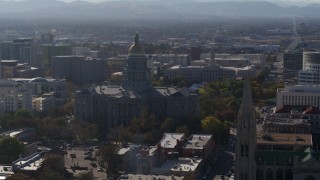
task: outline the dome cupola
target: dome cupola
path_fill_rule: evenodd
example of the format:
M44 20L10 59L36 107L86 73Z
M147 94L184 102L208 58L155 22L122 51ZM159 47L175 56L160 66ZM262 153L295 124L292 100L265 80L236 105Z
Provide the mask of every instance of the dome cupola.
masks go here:
M128 54L131 55L144 55L145 53L144 49L143 48L140 44L139 41L139 37L137 33L135 37L135 42L129 49L129 50Z

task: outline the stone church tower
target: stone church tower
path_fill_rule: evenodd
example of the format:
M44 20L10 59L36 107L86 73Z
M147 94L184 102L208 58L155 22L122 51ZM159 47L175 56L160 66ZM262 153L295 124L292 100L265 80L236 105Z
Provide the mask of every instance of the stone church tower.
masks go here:
M236 161L235 180L256 180L256 164L255 160L256 142L256 123L253 103L252 99L252 95L250 82L249 78L246 78L244 84L242 103L238 113L237 120L236 156Z

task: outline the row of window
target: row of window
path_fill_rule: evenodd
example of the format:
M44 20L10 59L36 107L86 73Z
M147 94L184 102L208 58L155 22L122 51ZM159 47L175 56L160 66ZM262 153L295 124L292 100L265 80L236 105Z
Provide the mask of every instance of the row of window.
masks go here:
M320 101L320 97L318 96L282 96L282 100L284 105L313 105L318 107L319 101Z

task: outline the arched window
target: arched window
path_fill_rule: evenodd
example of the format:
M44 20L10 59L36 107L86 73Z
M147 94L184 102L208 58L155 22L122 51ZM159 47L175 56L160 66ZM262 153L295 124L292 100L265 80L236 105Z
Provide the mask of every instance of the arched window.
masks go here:
M283 171L281 169L277 169L276 174L276 180L283 180Z
M287 169L285 173L285 180L293 180L293 176L292 171L291 169Z
M263 169L259 168L256 170L256 180L263 180L263 176L264 178L263 173Z
M274 179L273 176L273 171L269 168L268 170L267 168L266 175L266 179L269 180L273 180Z

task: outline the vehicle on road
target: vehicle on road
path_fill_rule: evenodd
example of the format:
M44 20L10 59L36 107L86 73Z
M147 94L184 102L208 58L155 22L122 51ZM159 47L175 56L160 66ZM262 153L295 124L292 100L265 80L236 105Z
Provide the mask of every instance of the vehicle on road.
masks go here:
M90 165L93 167L97 167L96 163L94 162L90 162Z

